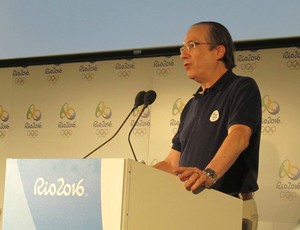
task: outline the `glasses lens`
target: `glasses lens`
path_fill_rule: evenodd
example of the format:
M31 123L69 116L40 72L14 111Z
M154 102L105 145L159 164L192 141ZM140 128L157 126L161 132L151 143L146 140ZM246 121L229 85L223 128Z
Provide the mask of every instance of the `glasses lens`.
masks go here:
M188 46L188 48L189 50L196 47L196 43L194 41L190 41L187 46Z
M190 50L196 48L198 45L203 44L209 44L207 43L203 43L192 41L189 42L185 44L182 44L184 45L180 48L180 52L183 52L185 48L189 51Z

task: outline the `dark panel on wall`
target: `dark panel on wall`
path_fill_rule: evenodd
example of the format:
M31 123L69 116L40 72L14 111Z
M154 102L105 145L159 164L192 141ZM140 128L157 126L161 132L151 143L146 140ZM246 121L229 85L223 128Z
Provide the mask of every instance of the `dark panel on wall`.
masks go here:
M30 66L34 65L57 64L67 63L82 62L91 62L104 60L128 59L149 57L168 56L178 55L180 46L175 46L171 47L151 48L146 49L132 50L125 50L109 52L84 53L78 54L63 55L53 56L35 57L15 59L8 59L0 61L0 68L5 67ZM293 37L289 38L272 39L264 40L239 41L235 42L236 48L237 51L248 50L253 50L273 48L290 47L300 47L300 37Z

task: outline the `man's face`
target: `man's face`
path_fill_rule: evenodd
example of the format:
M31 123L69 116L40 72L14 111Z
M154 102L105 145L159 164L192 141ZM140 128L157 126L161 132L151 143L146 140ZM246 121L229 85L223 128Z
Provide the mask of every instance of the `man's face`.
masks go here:
M210 77L216 72L219 62L219 58L217 54L217 48L211 48L212 45L209 39L209 25L198 25L196 26L192 26L187 32L183 42L183 46L180 57L184 60L184 68L186 69L188 77L200 83L205 83L209 81ZM188 45L193 43L191 42L195 42L199 45L193 46ZM190 46L189 50L186 46Z

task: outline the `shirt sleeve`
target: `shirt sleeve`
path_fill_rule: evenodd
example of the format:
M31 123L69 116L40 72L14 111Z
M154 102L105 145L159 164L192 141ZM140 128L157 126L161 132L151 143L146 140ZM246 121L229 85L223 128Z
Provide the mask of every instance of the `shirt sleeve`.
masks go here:
M228 121L227 128L235 124L241 124L246 125L251 128L252 132L256 130L261 123L261 97L258 86L253 78L246 77L242 77L237 82L234 90L232 90L231 99L230 104L231 102L230 116Z

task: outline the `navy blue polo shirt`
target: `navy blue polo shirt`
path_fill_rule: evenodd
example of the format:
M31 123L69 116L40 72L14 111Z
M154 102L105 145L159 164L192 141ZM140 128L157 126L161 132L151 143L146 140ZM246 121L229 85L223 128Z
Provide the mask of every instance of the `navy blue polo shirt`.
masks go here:
M172 140L173 143L172 148L181 152L179 166L193 167L197 167L203 170L212 159L218 150L228 133L228 129L235 124L241 124L246 125L251 128L252 134L249 146L241 154L229 170L211 187L225 193L248 192L253 192L258 189L257 180L258 174L259 152L262 110L261 109L261 98L259 89L254 79L235 75L232 71L227 71L211 88L207 89L201 94L202 88L200 87L192 99L190 99L183 110L181 115L179 128L177 133Z

